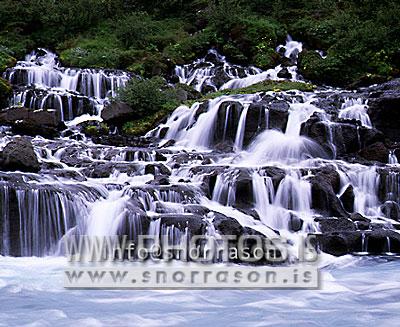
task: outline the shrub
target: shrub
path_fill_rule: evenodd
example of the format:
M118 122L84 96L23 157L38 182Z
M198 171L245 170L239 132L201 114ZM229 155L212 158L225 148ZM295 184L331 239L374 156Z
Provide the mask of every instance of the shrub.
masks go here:
M149 116L161 110L167 110L173 107L178 107L178 99L175 90L167 87L164 80L159 77L152 77L154 78L143 80L145 79L133 79L123 88L119 90L119 94L117 100L124 102L131 106L133 108L138 119Z

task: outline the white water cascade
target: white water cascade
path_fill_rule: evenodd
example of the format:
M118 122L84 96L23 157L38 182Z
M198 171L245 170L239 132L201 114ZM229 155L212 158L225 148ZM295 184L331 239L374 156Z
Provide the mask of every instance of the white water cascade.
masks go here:
M126 84L130 77L127 73L121 71L117 71L97 69L88 69L66 68L61 66L56 55L48 50L40 49L36 52L33 52L26 56L25 60L19 61L15 67L9 69L5 72L3 77L8 80L12 84L18 86L14 93L10 103L11 106L21 106L33 109L55 109L59 111L63 120L67 121L83 114L87 114L99 116L102 108L109 97L116 95L117 89L122 87Z

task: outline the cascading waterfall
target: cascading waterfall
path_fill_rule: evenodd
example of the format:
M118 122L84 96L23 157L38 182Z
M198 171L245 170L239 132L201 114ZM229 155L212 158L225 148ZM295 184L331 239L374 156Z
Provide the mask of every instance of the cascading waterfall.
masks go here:
M340 112L339 113L339 118L346 119L354 119L360 121L363 126L371 128L372 126L370 118L367 111L368 110L368 106L365 102L364 104L362 99L357 99L347 98L343 104L342 103L342 108Z
M260 233L268 237L285 236L295 245L294 236L322 232L316 220L325 214L313 197L324 191L317 188L319 183L332 183L330 193L321 194L332 202L337 201L336 212L345 217L357 212L377 224L381 223L390 228L400 200L398 164L394 150L389 153L389 167L345 162L341 156L341 133L358 133L351 141L361 147L365 131L371 132L373 127L368 112L368 103L362 98L350 97L348 92L338 100L340 109L327 109L318 100L341 95L337 89L310 93L296 91L218 96L211 100L178 107L165 122L147 134L154 142L147 147L116 147L94 144L87 140L77 141L66 138L51 141L37 137L31 142L43 168L38 174L13 173L0 175L0 241L2 255L42 256L55 253L58 241L67 235L113 236L126 235L135 240L139 234L153 235L158 242L164 236L170 244L183 245L192 234L202 234L219 239L225 230L219 226L228 226L245 233ZM13 101L34 109L58 110L65 121L87 114L97 114L103 105L130 77L126 73L101 70L62 68L53 53L42 51L32 54L4 75L16 86ZM224 57L212 50L207 56L191 65L175 68L180 81L203 91L246 86L268 78L277 79L282 66L265 72L253 67L245 68L229 64ZM293 66L286 67L293 79L298 79L295 64L303 44L289 39L276 50L292 62ZM372 247L367 229L358 240L357 249L366 252ZM323 128L325 134L309 135L304 125L316 122L318 134ZM394 239L385 237L385 252L391 253L395 247ZM0 151L11 140L12 135L0 139ZM325 144L334 149L333 157L325 152ZM214 78L217 73L225 76L218 84ZM357 222L357 229L370 227Z
M131 77L126 72L119 71L88 69L78 69L61 67L55 54L45 49L40 49L27 55L24 61L19 61L15 67L9 69L4 73L3 77L17 87L10 101L10 106L21 106L32 109L55 109L59 111L63 119L67 121L84 114L99 115L104 104L108 98L116 95L117 89L123 87Z

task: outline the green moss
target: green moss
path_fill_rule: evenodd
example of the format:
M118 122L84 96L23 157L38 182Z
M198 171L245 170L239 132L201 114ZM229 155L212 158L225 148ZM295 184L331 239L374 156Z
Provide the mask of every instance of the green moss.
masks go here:
M123 125L122 130L123 134L131 136L141 136L145 134L150 130L156 127L159 122L175 109L175 106L169 108L161 110L151 115L144 118L133 121L128 122Z
M6 69L10 67L15 66L17 60L13 57L10 55L10 51L6 48L0 46L0 73L5 71Z
M0 109L7 107L9 98L12 94L12 88L8 81L0 77Z
M89 125L84 128L84 133L88 136L94 136L105 135L109 134L109 128L106 123L101 123L98 125Z
M223 90L213 93L207 94L202 100L215 98L219 96L226 95L249 94L252 94L260 92L265 92L272 91L276 92L294 90L298 90L306 92L314 91L315 86L311 84L307 83L288 81L280 81L266 80L261 82L254 84L244 88L232 89Z

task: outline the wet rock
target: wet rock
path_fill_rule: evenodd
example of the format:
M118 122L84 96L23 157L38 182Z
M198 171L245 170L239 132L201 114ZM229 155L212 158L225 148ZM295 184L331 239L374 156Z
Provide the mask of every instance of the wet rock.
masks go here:
M320 219L318 220L320 228L322 233L336 232L343 231L355 231L356 227L354 223L350 219L342 218L323 218L325 219Z
M351 154L357 152L361 146L359 141L360 139L359 135L358 126L348 123L339 123L334 125L333 126L332 133L332 137L334 141L336 148L337 156L341 156L347 154Z
M253 183L251 175L248 175L248 174L244 172L240 172L236 180L236 182L235 187L236 185L235 194L235 207L246 209L244 208L251 208L254 202L253 195Z
M52 138L58 136L61 130L66 128L65 124L61 120L58 110L49 109L47 110L36 110L20 107L15 107L9 108L0 111L0 124L10 125L15 133L32 136L40 135L45 137Z
M40 165L31 143L28 139L22 137L20 138L15 138L5 146L0 156L0 169L7 171L19 171L37 173L40 169Z
M350 215L350 219L353 221L360 221L367 222L369 223L370 221L371 220L363 216L359 213L354 213Z
M330 145L331 139L331 133L330 129L328 125L322 121L322 119L318 113L314 113L307 121L302 124L300 134L312 139L317 143L323 148L325 152L331 154L331 157L333 157L334 151L331 144Z
M145 174L160 175L171 175L171 171L163 164L159 163L155 164L147 164L145 168Z
M156 176L155 176L153 180L148 182L147 183L147 184L154 185L168 185L170 184L168 176L158 175Z
M269 129L277 129L283 132L285 132L289 115L289 105L287 102L278 100L276 101L272 101L272 102L268 104L268 111L269 119L268 117L269 123Z
M377 142L363 149L359 152L359 155L364 158L371 161L376 161L384 163L388 163L389 151L386 147L382 142Z
M335 256L340 256L348 254L352 252L361 252L361 248L362 240L361 232L343 232L339 233L333 232L334 233L329 233L317 235L317 239L319 247L322 251Z
M394 201L386 201L381 207L382 213L388 218L398 221L400 221L400 207L398 203Z
M214 215L213 223L216 229L217 230L223 235L232 235L239 236L243 235L243 227L236 219L228 217L222 214L218 213L214 213L215 217Z
M277 76L280 78L289 79L293 78L292 77L292 76L288 69L286 67L282 69L278 72Z
M187 214L183 215L177 214L164 214L160 216L162 226L173 226L183 232L184 232L187 227L192 235L204 235L206 225L201 216L193 214Z
M94 162L82 170L82 174L88 177L93 178L107 178L111 176L116 170L121 173L125 173L129 176L134 176L139 171L141 167L140 165L111 162L102 163Z
M368 112L373 126L384 133L386 137L387 137L394 141L400 141L400 135L398 131L398 123L400 120L400 93L399 89L389 85L385 87L393 87L393 89L382 91L378 93L372 94L372 98L370 98L368 103L369 107Z
M240 117L243 110L243 106L240 102L230 101L225 101L220 104L218 111L216 124L213 139L213 144L224 143L234 143Z
M249 106L246 118L245 126L245 130L243 143L245 146L251 143L252 140L257 136L259 132L267 128L266 123L266 115L265 117L266 110L266 106L262 103L253 103Z
M344 192L343 193L340 197L340 199L343 205L344 209L348 212L353 212L354 206L354 201L355 197L354 190L352 185L348 185Z
M338 217L347 217L348 215L343 206L341 202L336 195L338 191L340 184L340 177L338 173L332 168L324 167L324 169L315 174L316 175L309 178L312 188L312 208L316 210L325 216Z
M101 113L101 119L108 124L117 126L121 126L128 121L134 119L135 115L133 108L126 104L122 102L113 102L106 106L105 106Z
M296 215L292 213L290 213L290 217L288 229L293 232L297 232L302 230L304 222L301 218Z

